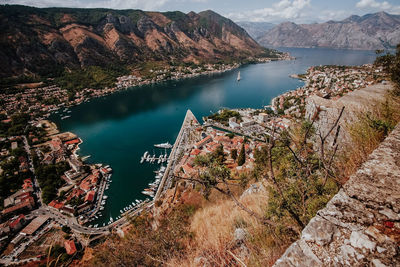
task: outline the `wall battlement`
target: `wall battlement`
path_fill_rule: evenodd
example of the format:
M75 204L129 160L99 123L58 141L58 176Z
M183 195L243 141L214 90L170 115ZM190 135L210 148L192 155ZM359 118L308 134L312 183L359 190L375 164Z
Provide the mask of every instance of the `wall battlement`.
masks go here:
M304 229L299 240L292 244L274 266L400 266L400 135L400 123L369 157L368 159L335 196L330 200L325 208L319 211Z

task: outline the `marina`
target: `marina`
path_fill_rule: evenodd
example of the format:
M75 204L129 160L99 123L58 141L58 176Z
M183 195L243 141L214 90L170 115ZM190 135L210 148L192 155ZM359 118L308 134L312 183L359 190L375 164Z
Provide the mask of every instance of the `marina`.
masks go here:
M162 166L167 167L170 150L166 160L157 164L161 155L165 157L165 149L153 146L157 144L176 141L185 113L189 107L198 118L210 115L210 110L217 111L222 107L237 108L243 107L260 108L270 104L271 99L282 93L302 86L303 82L289 77L292 73L304 73L309 66L322 64L357 65L372 62L375 57L375 52L320 49L287 49L298 59L294 61L273 62L265 64L249 65L242 67L238 70L210 76L206 76L178 81L169 81L153 85L148 85L125 90L105 97L97 98L85 103L70 108L72 117L61 121L60 114L53 114L51 119L57 123L61 131L70 131L78 135L83 141L77 154L82 155L92 155L86 161L90 163L103 163L113 167L112 181L107 182L105 186L105 193L108 197L104 209L97 213L104 215L94 220L89 224L108 224L110 216L114 220L123 213L125 208L137 204L136 200L144 202L146 198L151 199L151 195L141 194L146 188L150 189L151 184L155 182L157 173ZM147 161L148 155L143 157L146 150L154 160L152 164ZM238 71L242 72L240 86L237 86ZM159 188L163 186L160 181Z
M155 163L160 164L166 162L168 157L167 153L165 151L165 154L161 154L158 156L154 155L156 154L151 155L146 151L141 158L140 163L148 162L149 163Z

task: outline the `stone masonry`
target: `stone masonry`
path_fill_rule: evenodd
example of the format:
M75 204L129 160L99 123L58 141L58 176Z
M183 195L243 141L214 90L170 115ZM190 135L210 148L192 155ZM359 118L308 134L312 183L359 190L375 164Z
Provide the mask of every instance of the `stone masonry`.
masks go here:
M274 266L400 266L400 123L392 132L369 157L359 170L353 175L345 185L331 200L324 209L320 210L304 229L299 240L292 244Z

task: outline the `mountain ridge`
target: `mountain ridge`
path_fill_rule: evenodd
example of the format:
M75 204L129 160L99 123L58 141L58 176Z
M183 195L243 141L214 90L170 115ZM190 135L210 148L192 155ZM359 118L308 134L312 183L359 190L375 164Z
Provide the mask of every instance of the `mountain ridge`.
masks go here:
M400 15L392 15L385 12L377 12L379 13L368 14L361 16L353 15L341 21L328 21L323 23L305 24L298 24L291 22L284 22L271 29L262 36L256 39L261 44L267 47L322 47L365 50L384 49L390 49L395 48L400 41Z
M157 12L137 10L89 9L67 8L38 8L15 5L2 5L0 9L1 32L0 37L0 60L5 63L0 66L0 77L29 73L43 75L52 75L67 68L78 68L96 65L123 64L134 65L141 62L150 61L172 61L197 63L202 62L212 62L229 58L240 59L265 55L271 52L261 46L247 34L247 32L232 21L210 10L197 13L191 12L186 14L178 11L168 12Z

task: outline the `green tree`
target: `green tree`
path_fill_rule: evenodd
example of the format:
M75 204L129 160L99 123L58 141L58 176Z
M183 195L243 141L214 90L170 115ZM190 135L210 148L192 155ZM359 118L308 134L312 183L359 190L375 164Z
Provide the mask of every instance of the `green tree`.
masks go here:
M237 162L238 166L242 166L245 162L245 145L243 142L241 150L238 157Z
M232 149L231 152L231 158L235 161L236 161L238 154L237 153L237 149Z
M385 71L389 74L390 78L395 84L396 88L395 88L394 92L396 95L400 95L400 44L398 44L396 49L396 53L392 54L388 53L377 57L375 61L375 64L383 67ZM376 54L382 54L383 52L384 51L380 50L376 52L378 53Z

